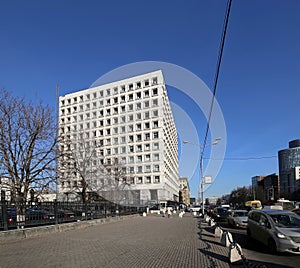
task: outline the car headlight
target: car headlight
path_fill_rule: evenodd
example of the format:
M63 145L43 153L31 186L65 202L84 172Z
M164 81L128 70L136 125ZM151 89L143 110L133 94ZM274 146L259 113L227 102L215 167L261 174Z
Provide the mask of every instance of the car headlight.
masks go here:
M281 233L276 233L277 237L281 239L287 239L289 238L285 235Z

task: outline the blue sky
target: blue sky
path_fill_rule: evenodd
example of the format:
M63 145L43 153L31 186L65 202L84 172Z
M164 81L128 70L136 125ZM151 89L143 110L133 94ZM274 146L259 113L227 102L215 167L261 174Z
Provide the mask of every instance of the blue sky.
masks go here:
M61 95L88 87L102 75L120 66L141 61L159 61L172 63L187 69L202 79L207 86L212 90L216 68L217 58L227 1L223 0L159 1L74 1L69 0L35 1L3 1L0 5L0 87L4 87L15 94L25 96L32 99L36 97L55 107L55 85L59 82ZM255 0L243 1L233 0L216 97L222 110L227 129L226 152L225 158L240 158L270 156L276 156L279 150L287 147L290 140L300 138L300 125L298 121L300 93L299 89L300 81L300 2L296 0ZM224 194L239 186L250 185L252 176L278 172L277 158L255 160L225 160L221 170L214 182L206 192L206 196L216 196ZM191 119L197 121L198 134L204 135L206 125L202 114L190 108L189 114ZM171 101L182 107L186 107L185 99L175 90L169 89ZM186 159L179 169L183 177L191 171ZM192 194L197 196L197 170L192 180ZM175 118L181 126L180 118Z

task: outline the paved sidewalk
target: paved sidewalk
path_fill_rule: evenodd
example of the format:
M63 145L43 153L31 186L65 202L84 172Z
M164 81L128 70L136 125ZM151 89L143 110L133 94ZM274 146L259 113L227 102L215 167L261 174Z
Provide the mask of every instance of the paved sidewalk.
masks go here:
M136 217L117 222L92 226L87 228L51 234L47 234L37 237L19 240L1 241L0 250L0 268L13 268L17 267L28 268L68 267L72 268L81 267L95 268L110 267L136 267L140 268L144 267L161 268L170 267L174 268L193 267L231 267L228 262L228 249L215 242L214 235L203 228L199 229L200 220L186 213L182 219L175 215L170 218L159 216Z

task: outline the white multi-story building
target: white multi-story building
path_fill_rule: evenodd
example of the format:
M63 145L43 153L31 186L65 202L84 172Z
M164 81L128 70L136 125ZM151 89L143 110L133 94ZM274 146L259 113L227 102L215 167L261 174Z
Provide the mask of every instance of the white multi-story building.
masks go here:
M177 133L163 77L161 70L149 73L68 94L59 98L59 131L62 141L66 140L71 141L72 146L63 146L63 151L74 149L94 147L95 154L89 165L94 166L93 170L104 171L93 177L93 181L102 180L109 166L113 167L117 163L126 174L127 180L126 189L134 192L140 202L157 202L163 200L178 200L179 190L178 161L178 146ZM68 196L72 191L80 188L80 175L73 171L73 176L67 175L60 164L59 187L60 196ZM102 163L106 167L105 171L99 167ZM95 189L89 190L97 192L96 185ZM107 186L105 191L110 191Z

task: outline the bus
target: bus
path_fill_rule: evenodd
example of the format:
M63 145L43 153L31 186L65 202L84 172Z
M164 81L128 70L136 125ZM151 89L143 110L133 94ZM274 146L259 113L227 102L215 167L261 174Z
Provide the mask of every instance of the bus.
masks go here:
M247 201L245 202L245 206L250 209L258 209L258 210L262 209L262 205L260 200L250 200L252 201Z

